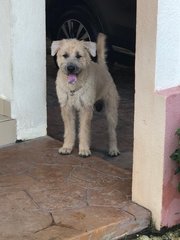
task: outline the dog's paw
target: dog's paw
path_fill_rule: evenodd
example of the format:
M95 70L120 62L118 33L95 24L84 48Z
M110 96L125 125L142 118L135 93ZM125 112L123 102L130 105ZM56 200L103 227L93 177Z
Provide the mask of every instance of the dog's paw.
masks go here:
M59 154L66 155L71 154L72 150L72 148L68 148L63 147L59 148L59 152L58 150Z
M84 157L84 158L87 157L91 156L91 151L88 149L80 149L79 152L79 156Z
M109 150L109 151L108 155L112 157L116 157L120 155L120 151L117 149L113 149Z

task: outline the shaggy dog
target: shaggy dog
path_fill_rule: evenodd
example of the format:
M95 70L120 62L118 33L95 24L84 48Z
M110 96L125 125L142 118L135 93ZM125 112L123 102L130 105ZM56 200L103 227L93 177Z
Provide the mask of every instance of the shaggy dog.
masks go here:
M97 43L81 41L75 39L71 39L56 41L53 42L51 48L51 55L54 56L57 54L57 62L59 69L56 81L56 89L58 98L61 108L61 112L65 130L63 146L59 150L59 154L71 154L75 141L75 110L79 112L80 123L79 134L79 155L83 157L87 157L91 155L90 146L90 130L93 113L93 108L96 101L100 100L104 101L106 116L107 116L109 136L109 156L115 156L119 155L119 151L117 145L116 129L118 116L118 105L119 97L115 85L107 67L105 59L106 55L105 42L105 35L101 33L98 36ZM96 52L97 50L97 64L91 60L91 56L96 57Z

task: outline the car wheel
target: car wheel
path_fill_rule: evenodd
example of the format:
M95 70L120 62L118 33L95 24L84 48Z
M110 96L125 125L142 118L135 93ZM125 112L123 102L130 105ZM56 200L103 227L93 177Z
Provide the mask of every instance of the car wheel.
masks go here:
M90 41L96 41L97 35L101 30L100 25L97 21L93 20L96 19L83 7L77 7L72 10L67 10L65 14L61 16L61 17L59 21L59 26L57 35L57 39L70 38L75 38L79 40Z

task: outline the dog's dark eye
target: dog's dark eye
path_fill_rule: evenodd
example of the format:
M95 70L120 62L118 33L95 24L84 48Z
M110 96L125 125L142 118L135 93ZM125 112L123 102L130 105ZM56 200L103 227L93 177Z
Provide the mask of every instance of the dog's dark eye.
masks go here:
M78 58L79 60L82 56L78 53L76 55L77 60Z
M70 56L66 53L64 54L63 55L64 58L68 58Z

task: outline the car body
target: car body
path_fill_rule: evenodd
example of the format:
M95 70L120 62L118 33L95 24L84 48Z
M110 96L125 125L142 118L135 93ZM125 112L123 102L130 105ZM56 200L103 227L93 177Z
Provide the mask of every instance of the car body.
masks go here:
M96 39L98 32L102 32L106 34L108 38L108 46L115 59L119 56L122 61L133 61L135 53L135 39L136 17L136 0L46 0L46 17L47 35L52 41L64 38L75 38L85 40L96 41Z

